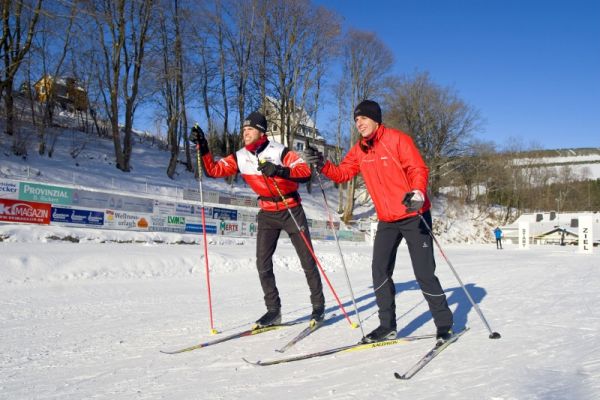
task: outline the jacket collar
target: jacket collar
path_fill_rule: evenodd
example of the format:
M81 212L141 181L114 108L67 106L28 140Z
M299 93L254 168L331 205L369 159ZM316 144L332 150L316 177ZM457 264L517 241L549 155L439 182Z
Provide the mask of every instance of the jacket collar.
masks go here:
M380 140L385 128L383 124L379 124L379 126L376 131L375 130L372 134L365 138L366 137L362 137L359 141L359 145L362 151L366 153L367 153L369 149L373 147L374 143L379 140Z
M254 154L258 154L259 153L267 147L269 142L268 139L267 135L263 134L258 140L250 144L245 146L246 150Z

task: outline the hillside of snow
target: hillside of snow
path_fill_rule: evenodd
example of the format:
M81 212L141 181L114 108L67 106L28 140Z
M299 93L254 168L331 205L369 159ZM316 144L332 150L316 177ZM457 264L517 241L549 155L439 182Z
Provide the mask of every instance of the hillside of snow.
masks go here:
M47 155L39 155L37 151L37 140L34 131L26 131L28 153L26 157L16 157L10 150L12 138L0 134L0 178L67 185L77 187L107 190L118 193L155 198L172 199L180 198L183 189L198 189L199 185L191 172L186 171L182 164L178 165L176 179L171 179L166 175L169 153L162 149L156 138L141 133L135 134L131 172L123 173L115 167L112 139L86 134L76 130L53 128L47 133L49 138L56 137L55 151L50 159ZM433 200L434 231L444 243L486 243L492 241L492 230L498 223L489 209L484 212L453 202L448 202L443 196ZM301 185L300 191L308 218L327 221L328 217L321 190L315 180L312 193L308 193L305 185ZM241 178L229 186L223 179L204 178L202 182L203 190L219 191L231 195L255 196ZM374 221L374 210L368 196L359 196L354 214L357 220ZM339 221L339 217L335 212L338 202L338 191L329 180L323 179L324 187L334 220Z

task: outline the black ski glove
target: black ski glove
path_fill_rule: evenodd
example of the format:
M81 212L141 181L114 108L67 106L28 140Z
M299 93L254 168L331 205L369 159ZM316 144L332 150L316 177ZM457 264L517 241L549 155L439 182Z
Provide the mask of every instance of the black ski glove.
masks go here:
M308 146L304 152L303 151L302 157L306 163L310 165L314 165L315 169L320 172L324 166L325 162L323 154L316 148Z
M424 203L425 199L423 195L420 190L414 190L414 191L406 193L402 202L406 207L406 212L416 212L422 208Z
M288 179L290 171L289 168L283 166L277 165L269 161L264 161L259 163L258 170L266 176L269 177L273 177L277 176Z
M208 143L206 139L203 131L197 123L191 130L190 139L189 137L190 142L196 144L201 156L203 156L211 151L208 146Z

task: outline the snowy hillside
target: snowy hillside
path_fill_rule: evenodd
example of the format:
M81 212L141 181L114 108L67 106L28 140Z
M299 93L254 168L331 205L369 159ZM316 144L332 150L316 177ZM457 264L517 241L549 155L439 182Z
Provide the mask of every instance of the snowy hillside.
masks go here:
M566 167L570 169L575 179L600 179L600 148L587 148L583 149L568 149L550 150L530 152L528 156L524 155L520 158L514 160L515 165L527 165L533 167L542 166L554 171L558 174L561 170Z
M0 178L4 178L56 184L61 184L94 189L108 189L116 193L132 194L154 198L175 199L180 198L184 189L198 189L198 183L194 178L192 173L185 171L184 165L179 165L176 178L172 180L168 178L165 171L168 162L169 152L160 149L156 140L149 136L140 134L136 135L132 159L132 171L128 173L119 172L114 165L114 153L112 140L82 133L78 131L55 128L49 132L49 136L57 135L56 150L51 158L37 154L35 135L31 132L27 159L15 156L9 151L11 138L0 134ZM483 213L459 204L449 203L443 198L433 200L434 231L444 243L484 243L492 240L491 230L498 224L489 212ZM303 184L300 191L308 218L326 221L328 218L321 191L315 182L313 193L308 194ZM234 195L255 196L242 179L230 186L222 179L203 179L203 190L212 190ZM324 183L329 204L332 209L334 220L339 221L338 215L334 212L337 207L337 191L331 182L325 179ZM374 210L369 200L363 205L359 204L355 210L356 217L368 222L374 218Z

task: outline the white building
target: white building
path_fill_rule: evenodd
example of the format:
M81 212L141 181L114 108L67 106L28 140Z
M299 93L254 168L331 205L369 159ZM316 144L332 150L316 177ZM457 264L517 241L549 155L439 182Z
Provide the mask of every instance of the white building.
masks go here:
M600 244L600 212L571 212L567 213L547 212L534 213L522 214L518 219L511 224L501 227L505 239L510 240L513 244L517 242L519 222L525 222L529 223L529 230L532 244L577 244L578 239L579 217L591 215L593 223L593 229L596 237L594 241L595 244Z
M277 110L278 105L278 101L271 97L267 97L266 112L266 116L268 124L268 134L270 139L283 144L292 150L299 152L304 151L308 143L311 147L315 147L324 154L325 158L328 158L329 153L335 151L335 146L327 144L325 138L321 136L313 120L303 108L297 107L292 118L292 124L296 125L292 144L287 143L287 138L285 134L281 129L281 118Z

